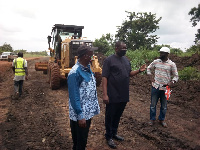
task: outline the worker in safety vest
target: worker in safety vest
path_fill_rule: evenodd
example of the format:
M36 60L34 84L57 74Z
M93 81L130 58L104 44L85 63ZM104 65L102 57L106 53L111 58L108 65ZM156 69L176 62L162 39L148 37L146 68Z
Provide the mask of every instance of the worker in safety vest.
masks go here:
M24 58L23 60L23 53L21 52L18 53L18 58L14 59L12 64L13 70L14 74L15 72L14 82L15 98L18 99L22 94L23 81L26 79L27 81L28 79L28 75L27 62Z

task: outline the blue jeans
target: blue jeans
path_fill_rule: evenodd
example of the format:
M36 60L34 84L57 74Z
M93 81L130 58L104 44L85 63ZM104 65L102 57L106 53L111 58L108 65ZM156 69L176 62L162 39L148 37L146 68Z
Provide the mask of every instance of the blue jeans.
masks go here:
M159 99L160 99L161 106L160 109L160 114L158 118L159 120L163 121L165 118L166 113L167 109L167 101L165 95L165 91L163 90L159 90L159 88L155 89L157 88L152 87L151 93L151 97L150 112L150 120L156 120L156 106Z

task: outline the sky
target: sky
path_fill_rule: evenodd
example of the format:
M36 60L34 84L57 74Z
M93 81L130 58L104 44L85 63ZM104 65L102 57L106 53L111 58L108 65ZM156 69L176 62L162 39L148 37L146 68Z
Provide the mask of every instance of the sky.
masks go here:
M51 31L54 24L59 24L85 26L84 27L82 36L88 39L94 41L99 38L108 33L115 35L117 30L117 26L120 26L126 20L128 14L124 11L135 12L149 12L156 14L156 18L163 17L159 23L159 29L154 34L160 37L157 43L158 45L165 44L175 48L179 48L184 51L191 46L194 45L195 34L197 33L197 29L200 25L199 23L196 27L192 27L192 23L190 21L191 16L187 14L193 7L197 7L200 2L199 0L97 0L47 0L0 0L0 46L2 46L5 42L11 45L14 50L24 49L30 52L47 50L48 48L47 36L51 34Z

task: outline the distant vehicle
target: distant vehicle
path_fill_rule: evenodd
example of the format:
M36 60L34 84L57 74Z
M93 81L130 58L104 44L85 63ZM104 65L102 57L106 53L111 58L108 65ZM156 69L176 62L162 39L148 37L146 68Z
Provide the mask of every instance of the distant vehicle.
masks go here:
M14 59L18 57L14 52L3 52L1 56L0 54L0 60L5 60L9 62L14 60Z

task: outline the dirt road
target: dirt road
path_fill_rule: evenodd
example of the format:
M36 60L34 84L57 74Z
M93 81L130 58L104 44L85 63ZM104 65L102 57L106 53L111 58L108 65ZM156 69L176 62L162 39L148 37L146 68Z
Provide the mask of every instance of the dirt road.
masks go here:
M10 62L6 63L0 62L0 149L3 150L44 150L65 150L72 149L72 142L69 123L68 110L68 94L66 84L65 82L59 90L53 91L49 88L46 76L41 72L36 72L34 66L35 62L41 61L48 58L40 58L40 60L28 60L29 80L24 82L24 92L22 97L18 100L14 100L10 97L13 93L13 75ZM173 93L168 104L168 109L166 119L169 128L164 128L157 123L152 127L148 126L149 116L150 94L150 83L146 75L139 75L130 80L130 101L127 105L120 122L118 134L125 137L125 142L116 142L116 143L119 150L168 149L180 149L178 150L187 149L200 149L200 81L189 81L187 82L179 81L173 89ZM105 132L104 121L105 106L102 102L102 91L101 87L98 87L98 95L101 113L93 119L89 134L87 148L89 150L109 150L104 137ZM159 105L156 111L159 112Z

